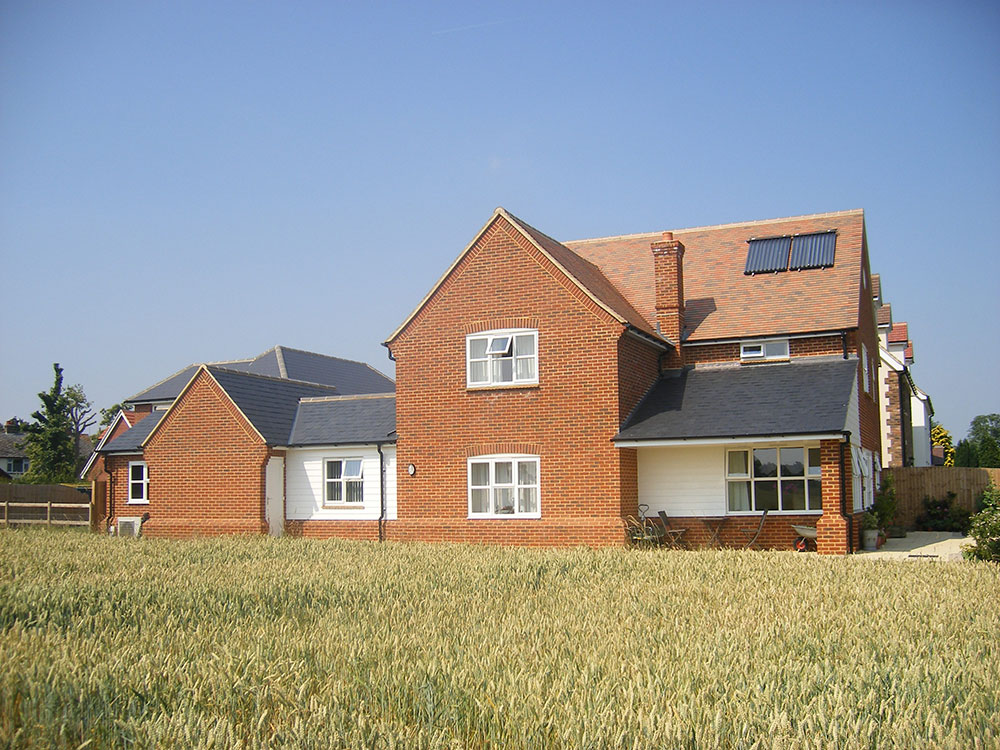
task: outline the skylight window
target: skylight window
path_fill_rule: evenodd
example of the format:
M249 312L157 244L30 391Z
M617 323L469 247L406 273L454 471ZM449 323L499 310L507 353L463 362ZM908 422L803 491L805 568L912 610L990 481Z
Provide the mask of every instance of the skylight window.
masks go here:
M748 240L748 251L745 274L772 273L796 270L830 267L834 265L836 238L836 230L826 232L758 239L754 238Z

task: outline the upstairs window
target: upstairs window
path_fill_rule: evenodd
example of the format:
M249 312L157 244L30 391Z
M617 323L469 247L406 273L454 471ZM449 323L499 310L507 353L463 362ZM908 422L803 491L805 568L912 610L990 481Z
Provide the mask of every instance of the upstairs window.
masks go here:
M146 462L129 462L129 491L127 504L148 504L148 468Z
M757 361L784 360L789 358L789 346L787 339L766 340L741 342L741 361Z
M467 385L471 387L511 384L534 384L538 382L537 341L538 334L536 330L505 330L480 333L467 336Z
M364 502L363 481L363 462L361 458L347 458L345 459L326 459L325 464L325 481L324 502L327 505L360 504Z

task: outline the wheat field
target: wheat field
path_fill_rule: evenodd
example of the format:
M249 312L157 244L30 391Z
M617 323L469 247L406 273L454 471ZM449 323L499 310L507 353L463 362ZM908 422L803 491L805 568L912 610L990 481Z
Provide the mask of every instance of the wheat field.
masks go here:
M78 532L30 529L0 531L0 748L121 748L997 748L1000 744L1000 567L987 564L896 563L778 553L717 551L525 550L462 546L239 538L178 541L111 539Z

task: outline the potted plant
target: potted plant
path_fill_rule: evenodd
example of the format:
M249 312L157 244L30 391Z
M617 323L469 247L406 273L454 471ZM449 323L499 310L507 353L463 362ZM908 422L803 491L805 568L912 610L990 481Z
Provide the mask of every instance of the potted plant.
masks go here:
M866 511L862 516L861 520L862 538L862 549L869 551L873 551L877 550L878 544L879 528L878 519L876 515L870 511Z

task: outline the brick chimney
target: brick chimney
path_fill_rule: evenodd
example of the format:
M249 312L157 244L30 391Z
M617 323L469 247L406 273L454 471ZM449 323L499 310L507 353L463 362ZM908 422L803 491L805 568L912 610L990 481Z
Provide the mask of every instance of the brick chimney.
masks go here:
M655 286L655 304L657 327L661 334L676 346L676 351L671 353L667 360L666 367L679 367L683 365L683 358L681 350L681 337L684 327L684 310L683 264L684 246L679 240L674 240L672 232L664 232L661 239L650 244L654 260Z

